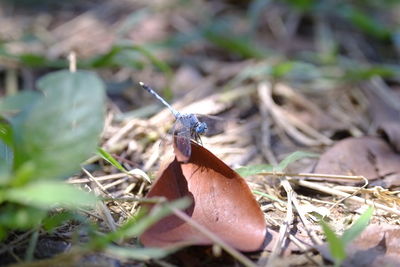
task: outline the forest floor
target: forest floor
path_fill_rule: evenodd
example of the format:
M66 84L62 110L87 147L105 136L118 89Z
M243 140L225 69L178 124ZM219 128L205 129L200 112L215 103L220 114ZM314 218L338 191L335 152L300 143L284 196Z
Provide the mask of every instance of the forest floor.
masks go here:
M233 266L253 264L257 266L318 266L334 264L336 258L329 249L331 241L319 223L322 217L339 237L348 255L342 266L394 266L400 263L400 246L397 240L400 235L400 86L400 46L398 32L400 5L390 1L375 7L372 1L343 3L328 0L321 4L304 1L229 1L97 1L71 1L63 4L43 1L4 1L0 5L1 96L26 88L35 88L35 81L45 73L70 66L67 59L73 51L79 68L89 69L99 74L107 85L107 115L100 145L134 175L129 176L96 155L85 166L92 178L84 171L69 178L68 182L115 199L131 197L143 199L152 186L144 177L156 178L162 174L162 162L171 147L170 136L175 119L170 111L138 85L141 80L150 86L181 112L199 114L200 120L207 123L208 131L201 139L202 145L231 168L237 170L244 178L261 208L271 239L261 251L244 253L247 262L217 246L188 246L163 258L144 258L93 252L73 257L71 253L84 238L75 239L78 226L72 221L52 232L41 231L34 256L38 262L28 263L19 260L29 241L27 233L15 232L0 248L4 265L14 263L18 266L135 266L139 265L172 266ZM141 206L138 202L109 200L95 210L82 212L104 232L120 225ZM239 220L245 206L232 210L225 206L226 194L236 196L233 187L231 192L225 189L211 200L216 211L236 214L226 220ZM366 212L369 206L374 207L372 219L350 242L343 241L345 231ZM136 238L118 243L134 248L139 246ZM206 182L197 185L199 191L211 190ZM241 244L232 242L228 245L234 250ZM238 222L237 228L247 227Z

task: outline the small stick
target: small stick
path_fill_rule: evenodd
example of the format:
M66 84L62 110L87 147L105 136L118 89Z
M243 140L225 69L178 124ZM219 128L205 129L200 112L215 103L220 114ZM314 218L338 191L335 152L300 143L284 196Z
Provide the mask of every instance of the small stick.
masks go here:
M95 177L88 171L84 168L81 169L88 175L88 176L91 181L95 183L100 190L101 191L107 196L111 198L113 198L113 197L104 187L99 181L97 181ZM119 207L124 215L126 216L124 217L129 217L129 213L127 212L123 206L119 205Z
M316 178L338 179L349 180L355 181L368 180L363 176L357 176L337 175L328 174L308 173L295 173L275 172L261 172L258 174L262 175L266 175L279 176L279 177L284 176L297 177Z
M97 181L102 181L116 179L118 179L129 176L125 173L118 173L114 174L97 177L96 178ZM67 182L67 183L74 184L89 183L87 182L93 181L88 178L80 178L76 179L72 179L68 181Z
M293 215L292 196L293 198L294 192L285 178L284 178L281 183L283 186L287 194L287 209L285 221L284 221L279 230L279 233L278 240L275 244L273 251L269 258L266 266L274 266L276 258L280 255L281 252L285 241L288 236L289 230L289 228L293 221L294 216Z
M400 216L400 210L399 210L395 208L391 208L382 204L369 200L346 193L343 192L332 188L311 182L302 180L294 180L293 181L302 186L316 190L333 195L335 195L347 198L347 199L352 200L358 203L370 205L382 210L395 214L399 216Z

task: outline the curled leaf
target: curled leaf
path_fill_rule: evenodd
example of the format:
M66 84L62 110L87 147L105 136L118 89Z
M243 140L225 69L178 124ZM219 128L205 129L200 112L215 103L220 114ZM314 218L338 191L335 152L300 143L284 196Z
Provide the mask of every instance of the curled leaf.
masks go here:
M181 154L177 153L176 157L160 174L147 196L148 197L163 196L170 200L172 200L186 196L191 198L194 202L184 212L194 220L205 227L234 248L244 251L253 251L261 249L266 235L266 226L263 214L244 179L205 148L195 143L191 143L191 155L187 163L180 162L178 158ZM208 245L214 242L199 232L189 224L175 216L171 215L161 220L146 231L140 238L143 245L151 247L164 247L179 243L187 243L199 245Z

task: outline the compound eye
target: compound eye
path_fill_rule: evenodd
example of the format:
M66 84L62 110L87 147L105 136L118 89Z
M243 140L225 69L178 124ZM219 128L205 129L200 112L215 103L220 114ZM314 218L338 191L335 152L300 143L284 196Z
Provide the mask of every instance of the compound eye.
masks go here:
M200 133L204 133L207 129L207 127L206 123L202 123L197 127L197 131Z

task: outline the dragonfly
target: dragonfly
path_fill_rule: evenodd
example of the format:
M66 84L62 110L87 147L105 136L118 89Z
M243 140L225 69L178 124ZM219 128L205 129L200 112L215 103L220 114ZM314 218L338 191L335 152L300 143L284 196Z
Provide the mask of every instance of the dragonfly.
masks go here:
M170 110L174 116L176 120L175 124L174 124L172 133L173 133L175 143L178 150L182 153L186 160L190 159L191 151L191 140L201 144L201 140L200 135L206 133L208 128L206 123L200 121L195 114L187 113L180 113L175 109L165 100L159 95L151 88L142 82L139 82L139 85L144 89L151 94Z

